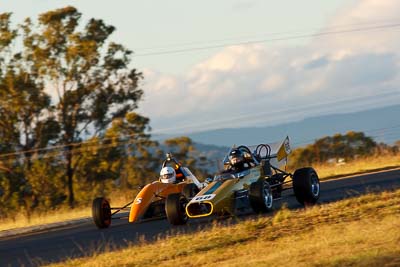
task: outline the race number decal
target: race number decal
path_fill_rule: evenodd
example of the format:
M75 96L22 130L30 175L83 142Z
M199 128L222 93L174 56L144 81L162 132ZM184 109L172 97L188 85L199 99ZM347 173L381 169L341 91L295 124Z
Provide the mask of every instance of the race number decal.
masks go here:
M190 202L194 203L195 202L209 201L210 200L214 198L215 196L215 194L206 194L208 195L203 195L194 197Z
M135 201L136 206L137 205L141 204L142 200L142 198L137 198Z

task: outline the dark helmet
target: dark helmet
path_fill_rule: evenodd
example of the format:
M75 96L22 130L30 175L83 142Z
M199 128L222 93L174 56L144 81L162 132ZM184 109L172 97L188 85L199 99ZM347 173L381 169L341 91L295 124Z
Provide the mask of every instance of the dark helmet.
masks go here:
M235 167L243 165L245 160L244 157L244 155L242 151L238 149L235 149L231 151L229 155L229 161L231 165L231 166L235 166Z

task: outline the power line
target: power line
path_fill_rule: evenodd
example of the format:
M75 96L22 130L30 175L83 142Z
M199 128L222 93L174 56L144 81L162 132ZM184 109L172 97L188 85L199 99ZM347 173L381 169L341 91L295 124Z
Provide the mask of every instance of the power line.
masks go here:
M0 159L3 158L11 157L26 154L36 153L39 152L57 150L65 149L69 147L81 147L82 145L86 145L95 144L92 146L96 146L98 142L103 142L111 140L114 140L116 143L125 142L130 139L128 139L127 138L133 137L137 135L137 133L133 133L135 134L127 135L123 136L123 138L127 139L128 140L116 140L114 139L120 139L120 137L109 137L103 138L96 140L91 140L73 143L69 144L61 145L56 145L48 147L43 148L39 148L27 150L23 150L15 152L0 154ZM114 145L112 144L102 144L106 146L109 145ZM87 145L84 149L88 149ZM75 149L74 151L80 151Z
M365 32L374 30L394 28L400 27L400 23L394 23L392 24L378 25L376 26L364 27L342 30L338 30L328 31L311 34L306 34L291 36L276 38L266 39L251 41L247 41L232 43L215 45L203 46L188 48L177 49L164 51L153 52L143 53L138 53L132 55L135 57L140 57L162 55L184 53L221 48L232 46L246 45L262 43L270 42L274 42L287 40L291 40L316 37L321 37L329 35L333 35L349 33L360 32Z
M328 101L321 103L312 104L298 108L287 108L289 109L271 111L258 113L257 114L251 113L245 113L235 117L223 120L218 120L208 121L205 123L199 123L191 125L187 125L180 127L175 127L172 129L192 129L193 126L199 127L203 127L206 125L220 124L222 122L228 122L234 120L243 119L247 119L266 115L270 115L278 114L286 112L297 112L303 110L311 109L319 106L332 105L342 102L352 101L363 98L367 97L385 95L388 93L386 92L380 93L380 94L342 99L333 101ZM98 142L104 142L112 140L117 143L121 143L126 142L126 139L137 136L137 133L134 133L130 135L125 135L122 137L107 137L101 138L97 140L89 140L63 145L57 145L43 148L39 148L8 153L0 154L0 159L24 154L42 152L54 150L58 150L65 149L69 147L79 147L83 145L87 145L94 144L94 146L99 146ZM161 129L151 133L154 134L158 134L163 133L171 129L167 128L165 129ZM380 129L370 129L365 132L386 130L391 128L379 128ZM305 142L309 144L309 141L315 141L315 139L310 139L312 140L302 141L302 143L296 142L295 145L299 145ZM396 125L392 127L393 128L400 127L400 125ZM121 140L114 140L119 139Z
M73 150L73 153L77 153L86 151L92 147L98 150L107 148L116 147L114 148L128 145L138 143L138 140L131 140L128 138L137 134L133 134L124 136L123 139L119 138L119 140L114 140L114 143L110 144L98 143L97 145L96 142L102 142L110 140L117 138L115 137L104 138L98 140L75 143L76 144L54 146L46 148L28 150L24 151L20 151L12 153L0 154L0 158L10 158L14 156L22 155L27 153L31 153L45 151L50 151L43 155L37 155L40 159L50 158L62 152L61 148L65 148L70 146L79 147ZM383 128L370 129L363 131L364 133L375 132L379 131L388 132L388 130L392 130L400 128L400 124L387 127ZM296 146L308 144L318 139L317 137L312 139L306 140L294 143ZM374 138L382 137L382 135L370 136ZM89 144L94 143L92 146L81 146ZM29 158L31 158L36 155L30 155ZM396 133L390 133L394 134L400 135ZM60 149L57 151L53 150Z
M303 34L306 32L324 31L328 31L337 30L342 28L367 25L388 24L399 23L398 19L383 19L379 20L369 21L356 23L346 24L336 24L329 27L317 28L313 28L293 29L282 32L271 32L260 34L254 35L256 34L241 36L229 37L211 40L205 41L200 41L180 43L172 43L168 44L149 47L138 47L133 49L134 51L149 50L163 50L171 48L177 48L186 46L201 45L209 43L225 42L230 41L239 41L245 39L251 39L260 38L260 36L266 37L271 36L277 36L291 34Z
M270 110L262 112L248 112L239 114L236 116L224 119L219 119L209 120L205 121L206 122L186 124L182 126L176 125L173 127L166 128L162 128L158 130L154 130L152 133L158 134L172 130L184 131L188 129L192 130L197 128L211 127L214 125L219 125L222 123L227 123L240 120L250 120L267 115L270 117L284 113L294 112L299 113L300 111L311 110L319 107L330 106L334 106L339 103L349 102L351 101L360 100L372 97L389 96L393 96L393 94L400 96L400 91L395 90L393 91L388 91L380 92L376 94L372 94L355 97L337 99L330 101L319 102L306 105L299 106L281 109Z
M100 150L110 148L119 148L119 147L140 143L136 140L133 140L128 139L124 140L120 140L114 143L110 144L102 144L102 143L91 145L93 146L82 146L77 148L72 151L68 151L67 153L72 153L76 154L90 151L90 149ZM37 159L38 158L41 159L45 159L55 157L61 157L65 156L64 152L60 150L58 151L51 151L43 155L37 155ZM27 158L32 158L36 155L31 155ZM64 154L59 154L62 153Z
M95 146L100 147L103 145L107 146L110 144L98 144L98 142L104 142L112 140L118 144L119 143L123 144L129 140L129 138L137 136L137 133L134 133L130 135L125 135L121 137L115 137L117 136L99 138L98 140L87 140L85 141L62 145L57 145L43 148L39 148L8 153L0 154L0 159L10 157L31 153L44 152L48 151L65 149L69 147L79 147L86 144L85 150L88 147L86 146L92 144ZM285 112L299 112L299 110L305 110L317 107L323 105L331 105L336 104L339 102L353 101L361 98L370 97L371 95L367 96L364 96L353 98L342 99L334 101L328 101L323 103L311 104L307 106L303 106L299 109L300 108L291 108L283 110L278 110L259 113L255 114L253 113L249 113L241 114L239 117L231 118L224 120L219 120L209 121L203 124L199 123L191 125L187 125L180 127L174 127L174 129L185 129L193 127L191 126L201 127L201 126L224 122L240 119L252 118L261 116L266 114L271 115L277 114ZM396 125L388 128L371 129L364 132L387 130L400 127L400 125ZM168 127L167 129L162 129L154 132L151 134L159 134L169 130ZM295 145L299 145L305 142L309 144L309 141L314 141L317 139L310 139L312 140L303 141L300 143L296 141ZM380 94L375 94L372 96L386 95L388 92L384 92ZM73 151L81 151L76 149Z
M370 129L362 131L362 132L366 134L370 133L370 134L381 131L382 132L381 135L376 135L368 136L375 139L376 138L386 136L394 136L398 135L400 138L400 132L393 132L393 130L398 130L400 127L400 125L393 125L395 126L391 126L382 128ZM320 138L311 138L313 139L302 140L295 143L293 145L299 146L309 144L312 142L314 142Z

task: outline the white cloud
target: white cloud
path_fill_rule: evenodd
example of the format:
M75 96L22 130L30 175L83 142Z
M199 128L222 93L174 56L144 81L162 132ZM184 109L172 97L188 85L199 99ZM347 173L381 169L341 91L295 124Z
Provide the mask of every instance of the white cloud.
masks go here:
M142 111L152 119L152 125L156 131L168 128L170 132L181 132L195 131L200 129L255 125L260 124L265 125L325 113L352 111L376 105L395 104L400 100L400 92L398 88L400 77L400 41L398 28L383 28L376 30L345 33L316 38L302 47L270 47L262 45L252 45L227 47L210 58L196 65L184 75L180 76L167 75L145 70L145 99L141 106ZM345 29L389 25L388 20L400 19L400 0L361 0L341 11L328 22L327 28ZM350 102L349 99L362 99ZM318 103L330 103L325 105L318 105Z
M270 74L272 75L268 75L262 83L261 85L260 92L266 92L264 93L272 92L279 89L280 87L281 89L284 84L285 80L283 76L279 74Z
M361 31L353 31L346 34L331 35L326 37L314 40L314 46L322 48L326 52L332 49L336 51L343 51L349 53L350 51L359 53L364 52L370 52L383 53L398 49L400 44L400 38L398 38L398 28L392 28L378 27L373 30L374 26L381 25L379 26L397 24L400 17L400 1L394 0L360 0L355 2L352 6L344 8L335 16L328 23L327 27L333 27L338 30L344 30L362 28L370 28L369 32Z

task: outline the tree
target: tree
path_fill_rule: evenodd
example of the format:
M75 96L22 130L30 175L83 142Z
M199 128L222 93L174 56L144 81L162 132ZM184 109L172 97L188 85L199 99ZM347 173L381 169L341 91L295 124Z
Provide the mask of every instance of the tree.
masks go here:
M47 146L48 142L57 138L58 134L58 124L55 120L52 111L50 103L50 98L44 91L44 83L35 70L34 65L29 50L24 49L20 50L12 49L18 46L18 37L25 34L23 28L11 29L10 24L11 13L0 14L0 115L0 152L5 153L17 152L7 157L1 157L2 163L8 169L14 171L9 171L6 176L10 185L7 189L20 194L23 201L30 199L37 199L41 192L34 193L31 189L36 177L32 175L28 176L25 174L32 174L32 158L41 154L33 151ZM31 205L25 202L26 212L30 213Z
M162 154L158 146L158 142L150 140L150 135L145 133L145 130L150 128L148 127L149 119L142 116L134 112L126 114L125 118L115 120L109 129L106 134L106 138L112 138L113 142L117 144L115 148L120 156L120 184L122 188L131 188L134 186L142 185L153 180L157 175L157 171L162 160L161 154Z
M12 149L0 145L2 152L24 151L27 167L32 168L32 157L40 158L43 153L36 149L51 145L57 145L64 148L58 156L64 167L64 175L67 188L69 206L74 207L74 180L79 180L76 174L83 158L81 151L83 140L95 138L102 138L114 120L123 119L137 108L137 104L143 94L138 85L143 76L129 65L132 52L120 44L107 41L115 28L98 19L91 19L82 26L81 15L74 7L66 7L41 14L36 23L27 18L17 29L10 29L10 13L0 14L0 119L1 127L0 140L14 145ZM35 164L35 168L40 173L53 170ZM35 184L41 180L39 176ZM148 120L142 122L147 124Z
M82 31L78 31L81 15L74 7L68 7L44 13L39 16L38 33L27 30L27 46L31 52L31 56L36 65L37 71L44 77L46 88L50 88L56 95L55 113L61 129L61 136L58 143L65 146L64 153L68 192L68 198L70 206L74 206L74 195L73 180L76 169L79 164L80 155L74 153L75 149L79 147L74 144L81 142L84 136L100 136L115 118L122 118L128 113L137 108L137 103L142 95L142 91L138 87L138 83L142 76L136 70L129 67L131 52L119 44L106 41L116 28L105 24L102 20L90 19ZM29 21L24 25L28 29L33 29Z
M400 148L400 140L398 140L395 142L395 146L399 148Z
M86 188L91 188L89 195L86 190L82 190L83 194L77 197L93 199L92 197L100 195L106 195L117 186L121 190L130 189L136 186L154 180L155 174L154 170L157 168L158 159L153 155L157 155L157 142L150 140L150 135L144 132L148 127L149 119L142 116L134 112L126 114L125 118L118 118L114 120L102 139L94 138L80 147L82 158L77 169L77 176L82 177L77 187Z
M14 41L17 34L16 30L10 28L10 21L11 13L0 14L0 142L0 153L6 153L15 151L15 141L19 139L19 132L16 126L17 122L17 114L8 109L13 106L8 102L13 99L8 94L10 90L6 79L7 75L7 72L12 72L13 66L11 65L12 61L10 58L12 57L11 46Z
M332 136L323 137L315 141L314 144L301 148L295 149L292 154L291 158L293 162L291 165L296 166L302 166L309 165L316 162L321 163L325 162L331 159L343 158L348 159L352 159L358 156L365 156L373 153L379 147L372 138L364 135L366 134L359 132L350 131L344 135L340 134L336 134Z

